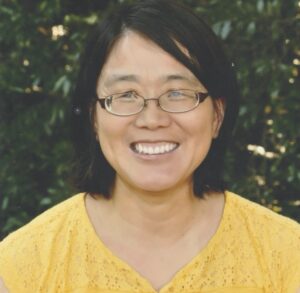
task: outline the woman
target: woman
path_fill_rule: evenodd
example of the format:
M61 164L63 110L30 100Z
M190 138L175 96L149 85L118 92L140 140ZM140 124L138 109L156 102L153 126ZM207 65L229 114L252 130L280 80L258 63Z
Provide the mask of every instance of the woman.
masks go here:
M169 1L159 0L147 0L128 6L122 6L111 14L97 27L88 44L83 61L74 99L74 137L78 156L77 183L82 193L74 196L44 213L16 232L7 237L0 245L0 275L10 292L245 292L300 292L300 229L299 224L225 190L222 175L224 153L237 115L238 94L234 75L217 39L210 29L188 9Z

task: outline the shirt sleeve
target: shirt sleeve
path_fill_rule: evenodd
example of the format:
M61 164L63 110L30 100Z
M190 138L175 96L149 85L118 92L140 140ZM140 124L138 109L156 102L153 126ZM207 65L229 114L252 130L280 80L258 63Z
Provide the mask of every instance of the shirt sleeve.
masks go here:
M290 235L288 240L287 238L287 244L284 250L284 254L282 257L282 261L284 262L283 269L282 277L283 283L282 293L299 293L296 291L300 289L300 226L298 223L295 230Z
M35 282L33 281L37 271L35 266L31 265L33 263L34 265L36 257L33 252L31 245L27 245L27 241L26 236L22 234L15 237L15 233L13 233L5 238L0 244L0 275L3 280L5 285L9 291L9 293L21 293L37 292L35 286Z
M22 288L18 287L19 282L18 282L16 274L14 273L13 264L10 255L9 256L10 253L5 244L5 243L1 242L0 245L0 275L4 282L5 286L9 291L9 293L22 292Z

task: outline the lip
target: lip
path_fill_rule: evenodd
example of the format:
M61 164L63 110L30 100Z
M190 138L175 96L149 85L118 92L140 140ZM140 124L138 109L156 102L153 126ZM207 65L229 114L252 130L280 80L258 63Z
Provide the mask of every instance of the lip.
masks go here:
M133 153L140 158L148 160L151 160L164 157L167 157L171 155L180 147L180 143L172 140L160 139L162 140L140 140L134 141L130 143L130 148ZM137 152L134 146L137 144L143 144L146 146L152 146L166 144L176 144L176 147L171 151L163 153L155 154L144 154Z

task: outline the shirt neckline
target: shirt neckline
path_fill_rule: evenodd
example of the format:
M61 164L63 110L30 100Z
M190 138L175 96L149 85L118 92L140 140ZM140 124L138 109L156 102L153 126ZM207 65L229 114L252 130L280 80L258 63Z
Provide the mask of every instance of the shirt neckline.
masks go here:
M217 229L215 233L204 248L200 251L188 262L178 271L175 274L172 279L158 290L154 289L150 282L131 266L122 259L116 255L108 248L97 234L93 225L90 219L86 208L85 201L86 193L81 194L81 211L80 213L82 216L84 226L87 228L87 232L91 240L99 249L103 254L103 252L116 264L121 268L119 269L125 270L129 272L135 276L144 288L147 288L147 291L155 293L163 293L173 286L176 281L180 279L182 275L186 274L197 262L201 262L206 256L210 255L210 253L213 249L215 245L222 237L227 222L229 217L230 205L230 192L226 191L224 193L224 206L222 216L219 224Z

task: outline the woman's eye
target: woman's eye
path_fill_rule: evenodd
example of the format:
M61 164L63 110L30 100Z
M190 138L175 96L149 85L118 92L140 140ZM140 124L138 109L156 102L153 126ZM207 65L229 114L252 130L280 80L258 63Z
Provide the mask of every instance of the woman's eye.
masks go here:
M134 99L136 96L135 92L129 91L131 92L125 92L117 95L117 98L120 99Z
M183 97L185 96L183 92L181 91L170 91L168 95L170 98L178 98Z
M183 93L180 91L171 91L170 94L175 96L180 95Z
M116 94L113 96L113 100L116 102L120 103L121 102L134 102L136 100L137 96L137 94L136 93L132 91L127 91L129 92L119 93L121 94Z
M122 93L120 97L125 98L131 98L135 95L134 94L133 92L125 92L127 93Z

